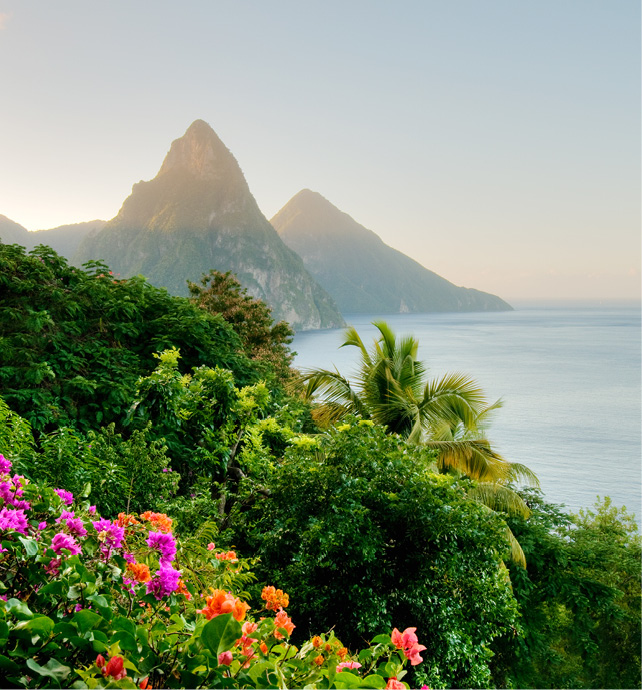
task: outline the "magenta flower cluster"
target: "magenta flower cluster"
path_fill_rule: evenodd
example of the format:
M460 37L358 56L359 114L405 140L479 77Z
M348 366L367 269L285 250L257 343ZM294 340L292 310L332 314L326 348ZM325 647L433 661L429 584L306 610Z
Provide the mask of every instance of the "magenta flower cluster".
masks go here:
M56 492L64 504L68 505L72 505L74 498L72 493L63 489L55 489L54 491Z
M161 532L149 532L149 536L146 542L148 546L159 551L161 555L159 560L162 568L163 563L171 563L174 559L176 552L176 543L171 533L165 534Z
M178 589L181 572L173 568L169 563L161 561L159 570L151 581L147 583L146 590L148 594L153 594L157 600L169 595Z
M0 455L0 475L7 474L11 471L12 463L8 460L1 454Z
M81 547L76 542L73 536L62 533L57 533L53 538L51 546L54 552L58 555L60 555L62 549L67 549L73 555L81 553Z
M101 542L101 552L107 560L113 548L121 548L125 531L124 527L119 527L116 522L112 522L104 518L92 522L92 524L99 534L98 537Z
M0 511L0 530L12 529L26 536L28 525L24 510L22 509L14 509L3 507Z
M20 475L15 475L10 479L7 473L6 478L0 482L0 499L2 499L5 505L12 506L15 508L20 508L25 510L29 510L31 506L27 501L21 499L24 490L23 485L24 477ZM5 460L5 463L8 463L10 468L11 463Z

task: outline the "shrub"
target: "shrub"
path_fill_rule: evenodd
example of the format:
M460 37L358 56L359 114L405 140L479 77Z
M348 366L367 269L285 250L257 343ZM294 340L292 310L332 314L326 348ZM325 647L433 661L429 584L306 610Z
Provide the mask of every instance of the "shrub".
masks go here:
M504 632L516 633L518 612L502 557L506 555L505 524L500 517L466 497L456 478L437 474L430 451L409 445L368 422L352 419L321 436L293 438L291 447L267 484L269 495L256 501L253 507L230 516L235 541L246 552L261 557L256 572L263 579L269 576L297 595L291 607L303 638L315 630L332 628L348 644L357 645L372 631L385 631L398 623L431 631L421 675L414 676L417 685L426 680L432 685L486 687L490 679L489 663L492 640Z

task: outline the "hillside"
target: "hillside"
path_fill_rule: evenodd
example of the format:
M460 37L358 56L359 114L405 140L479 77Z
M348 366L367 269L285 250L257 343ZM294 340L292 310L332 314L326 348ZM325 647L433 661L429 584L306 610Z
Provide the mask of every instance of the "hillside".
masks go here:
M38 230L31 233L29 238L33 246L40 244L45 244L51 247L59 254L69 259L74 255L84 238L90 235L95 234L105 226L106 221L102 220L94 220L85 222L64 225L49 229Z
M477 290L457 286L424 267L409 257L385 244L375 233L365 228L317 193L306 189L298 193L272 218L271 222L285 243L301 256L307 269L332 296L343 313L408 313L512 310L511 306L497 296Z

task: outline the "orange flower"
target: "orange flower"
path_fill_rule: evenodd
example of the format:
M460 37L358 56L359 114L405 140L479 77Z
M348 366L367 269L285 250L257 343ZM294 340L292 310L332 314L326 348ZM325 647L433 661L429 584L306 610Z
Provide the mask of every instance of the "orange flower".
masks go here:
M206 606L202 609L196 612L202 613L210 620L216 616L227 613L231 613L236 620L240 622L244 618L247 611L250 608L248 604L233 596L232 594L219 589L214 589L211 596L206 597Z
M266 601L266 609L277 611L282 608L286 608L289 604L289 595L281 590L277 589L273 586L265 586L262 591L261 598Z
M326 643L324 649L326 650L324 651L331 652L332 650L332 646L328 643Z
M118 515L117 523L119 527L125 527L136 524L140 524L133 515L129 515L121 512Z
M268 648L265 642L262 641L259 646L259 647L261 651L264 655L267 655L268 651Z
M233 551L229 551L224 553L215 554L215 559L222 560L234 562L238 561L237 554Z
M179 594L183 594L187 600L191 600L192 596L190 592L187 589L185 583L181 577L178 581L178 586L174 593Z
M151 522L154 527L161 532L168 533L172 531L172 519L165 514L161 513L155 513L150 511L146 511L140 515L141 518Z
M146 564L138 563L127 563L127 569L132 575L135 580L140 583L145 583L151 581L151 576L149 568Z
M388 681L385 690L405 690L406 686L402 682L397 680L395 676L388 679Z
M319 655L313 659L315 665L320 666L324 663L324 657L321 655Z
M343 660L343 658L347 655L348 651L348 649L344 647L341 647L337 652L337 656L339 656L339 658Z
M280 609L275 618L275 624L276 628L273 634L276 639L283 639L283 634L279 632L279 629L285 629L287 633L288 637L292 634L294 628L296 627L283 609Z
M312 638L312 644L314 648L316 648L320 647L323 641L321 637L317 636L316 636Z

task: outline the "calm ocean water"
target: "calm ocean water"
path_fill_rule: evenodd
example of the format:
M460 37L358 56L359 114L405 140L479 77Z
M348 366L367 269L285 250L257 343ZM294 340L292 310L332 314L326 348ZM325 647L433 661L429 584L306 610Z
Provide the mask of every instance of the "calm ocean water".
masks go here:
M640 307L613 308L533 308L497 313L399 315L371 317L366 315L346 316L346 322L355 326L368 347L377 332L370 322L376 318L386 320L398 334L412 334L420 341L419 358L428 363L431 376L438 377L447 372L462 371L476 378L491 400L502 398L505 406L497 412L488 434L497 449L508 459L526 464L538 474L547 501L565 504L570 511L593 506L597 496L610 496L615 504L636 514L639 526L642 510L641 451L641 368ZM337 367L342 374L351 374L357 361L355 347L340 348L343 330L301 332L294 338L295 367Z

